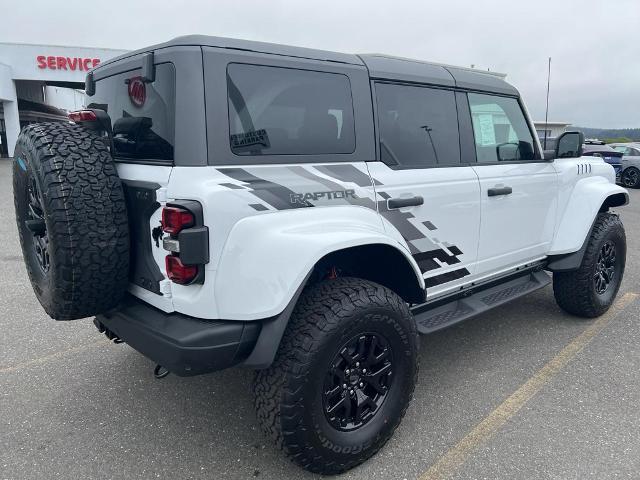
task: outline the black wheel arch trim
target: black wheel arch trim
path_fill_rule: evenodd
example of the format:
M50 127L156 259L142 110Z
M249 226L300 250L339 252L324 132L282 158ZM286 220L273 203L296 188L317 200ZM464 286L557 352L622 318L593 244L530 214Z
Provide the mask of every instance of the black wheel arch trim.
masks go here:
M306 276L283 311L278 315L262 321L262 328L252 351L242 364L243 366L259 370L260 369L268 368L273 362L276 354L279 347L287 325L300 296L307 285L309 279L313 272L313 268Z

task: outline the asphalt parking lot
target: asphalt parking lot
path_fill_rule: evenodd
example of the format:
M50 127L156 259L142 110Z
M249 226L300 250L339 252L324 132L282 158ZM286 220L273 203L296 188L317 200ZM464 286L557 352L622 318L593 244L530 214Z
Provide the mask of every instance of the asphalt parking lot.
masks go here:
M631 205L619 211L627 229L628 248L627 271L615 310L599 320L586 321L568 316L557 307L550 287L453 328L422 338L421 369L414 400L400 428L386 447L370 461L338 478L350 479L519 478L639 478L640 462L640 296L640 230L640 191L631 191ZM126 345L115 345L97 332L90 320L57 323L48 318L34 297L24 269L15 226L9 161L0 158L0 335L0 479L102 478L303 479L315 477L290 464L257 430L249 390L252 372L238 368L192 379L170 376L160 382L152 377L153 364Z

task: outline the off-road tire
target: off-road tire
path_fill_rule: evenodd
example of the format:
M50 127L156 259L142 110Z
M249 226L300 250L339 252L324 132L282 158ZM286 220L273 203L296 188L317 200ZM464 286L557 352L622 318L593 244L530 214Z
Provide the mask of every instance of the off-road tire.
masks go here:
M592 229L581 265L577 270L565 272L554 272L553 277L553 287L555 298L559 306L568 313L581 317L592 318L599 316L606 312L614 301L618 291L624 274L626 255L626 238L623 225L618 216L610 213L599 213ZM598 293L594 281L599 255L603 246L607 242L611 242L615 247L616 254L614 275L611 283L603 293Z
M412 397L417 374L418 338L414 321L406 303L392 291L376 283L354 278L338 278L314 285L304 291L293 313L272 366L256 373L253 384L254 399L258 420L263 430L295 463L312 472L324 474L337 474L360 464L376 453L390 438L404 415ZM364 332L369 335L381 334L385 336L393 356L392 379L388 387L388 395L369 422L352 431L342 431L332 426L326 417L323 405L323 382L331 360L349 338L358 338Z
M13 176L14 202L19 236L28 275L36 295L47 314L58 320L71 320L94 315L116 307L127 289L129 266L129 234L124 193L112 159L103 140L94 133L72 123L42 123L25 126L18 139L14 155ZM44 221L48 243L48 264L41 261L35 247L38 239L26 222L34 219L32 198L36 198L39 225Z

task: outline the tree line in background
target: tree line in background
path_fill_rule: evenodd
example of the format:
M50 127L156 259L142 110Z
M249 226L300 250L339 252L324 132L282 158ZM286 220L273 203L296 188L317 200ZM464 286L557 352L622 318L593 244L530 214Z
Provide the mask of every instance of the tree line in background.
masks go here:
M596 138L604 141L607 143L619 143L632 142L636 141L640 142L640 128L612 129L589 128L583 127L573 127L573 126L568 129L581 131L585 136L585 138Z

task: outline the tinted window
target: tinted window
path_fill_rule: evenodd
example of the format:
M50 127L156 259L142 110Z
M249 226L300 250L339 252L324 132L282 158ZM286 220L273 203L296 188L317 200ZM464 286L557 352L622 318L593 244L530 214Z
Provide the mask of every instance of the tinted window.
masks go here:
M139 70L116 75L97 81L95 96L88 97L89 107L105 109L110 116L113 130L114 157L125 160L161 160L171 162L174 152L175 104L175 69L172 64L164 63L155 66L155 82L143 83L139 77Z
M460 162L460 155L457 113L454 92L446 90L380 83L376 85L376 89L380 135L380 144L381 158L386 164L419 167L455 164Z
M238 64L230 64L227 71L229 106L230 142L232 152L238 155L290 155L343 154L352 153L355 149L355 140L353 110L349 78L345 75L283 68Z
M474 132L477 157L478 162L518 161L535 159L534 141L519 103L515 98L504 97L482 94L469 93L468 96Z

